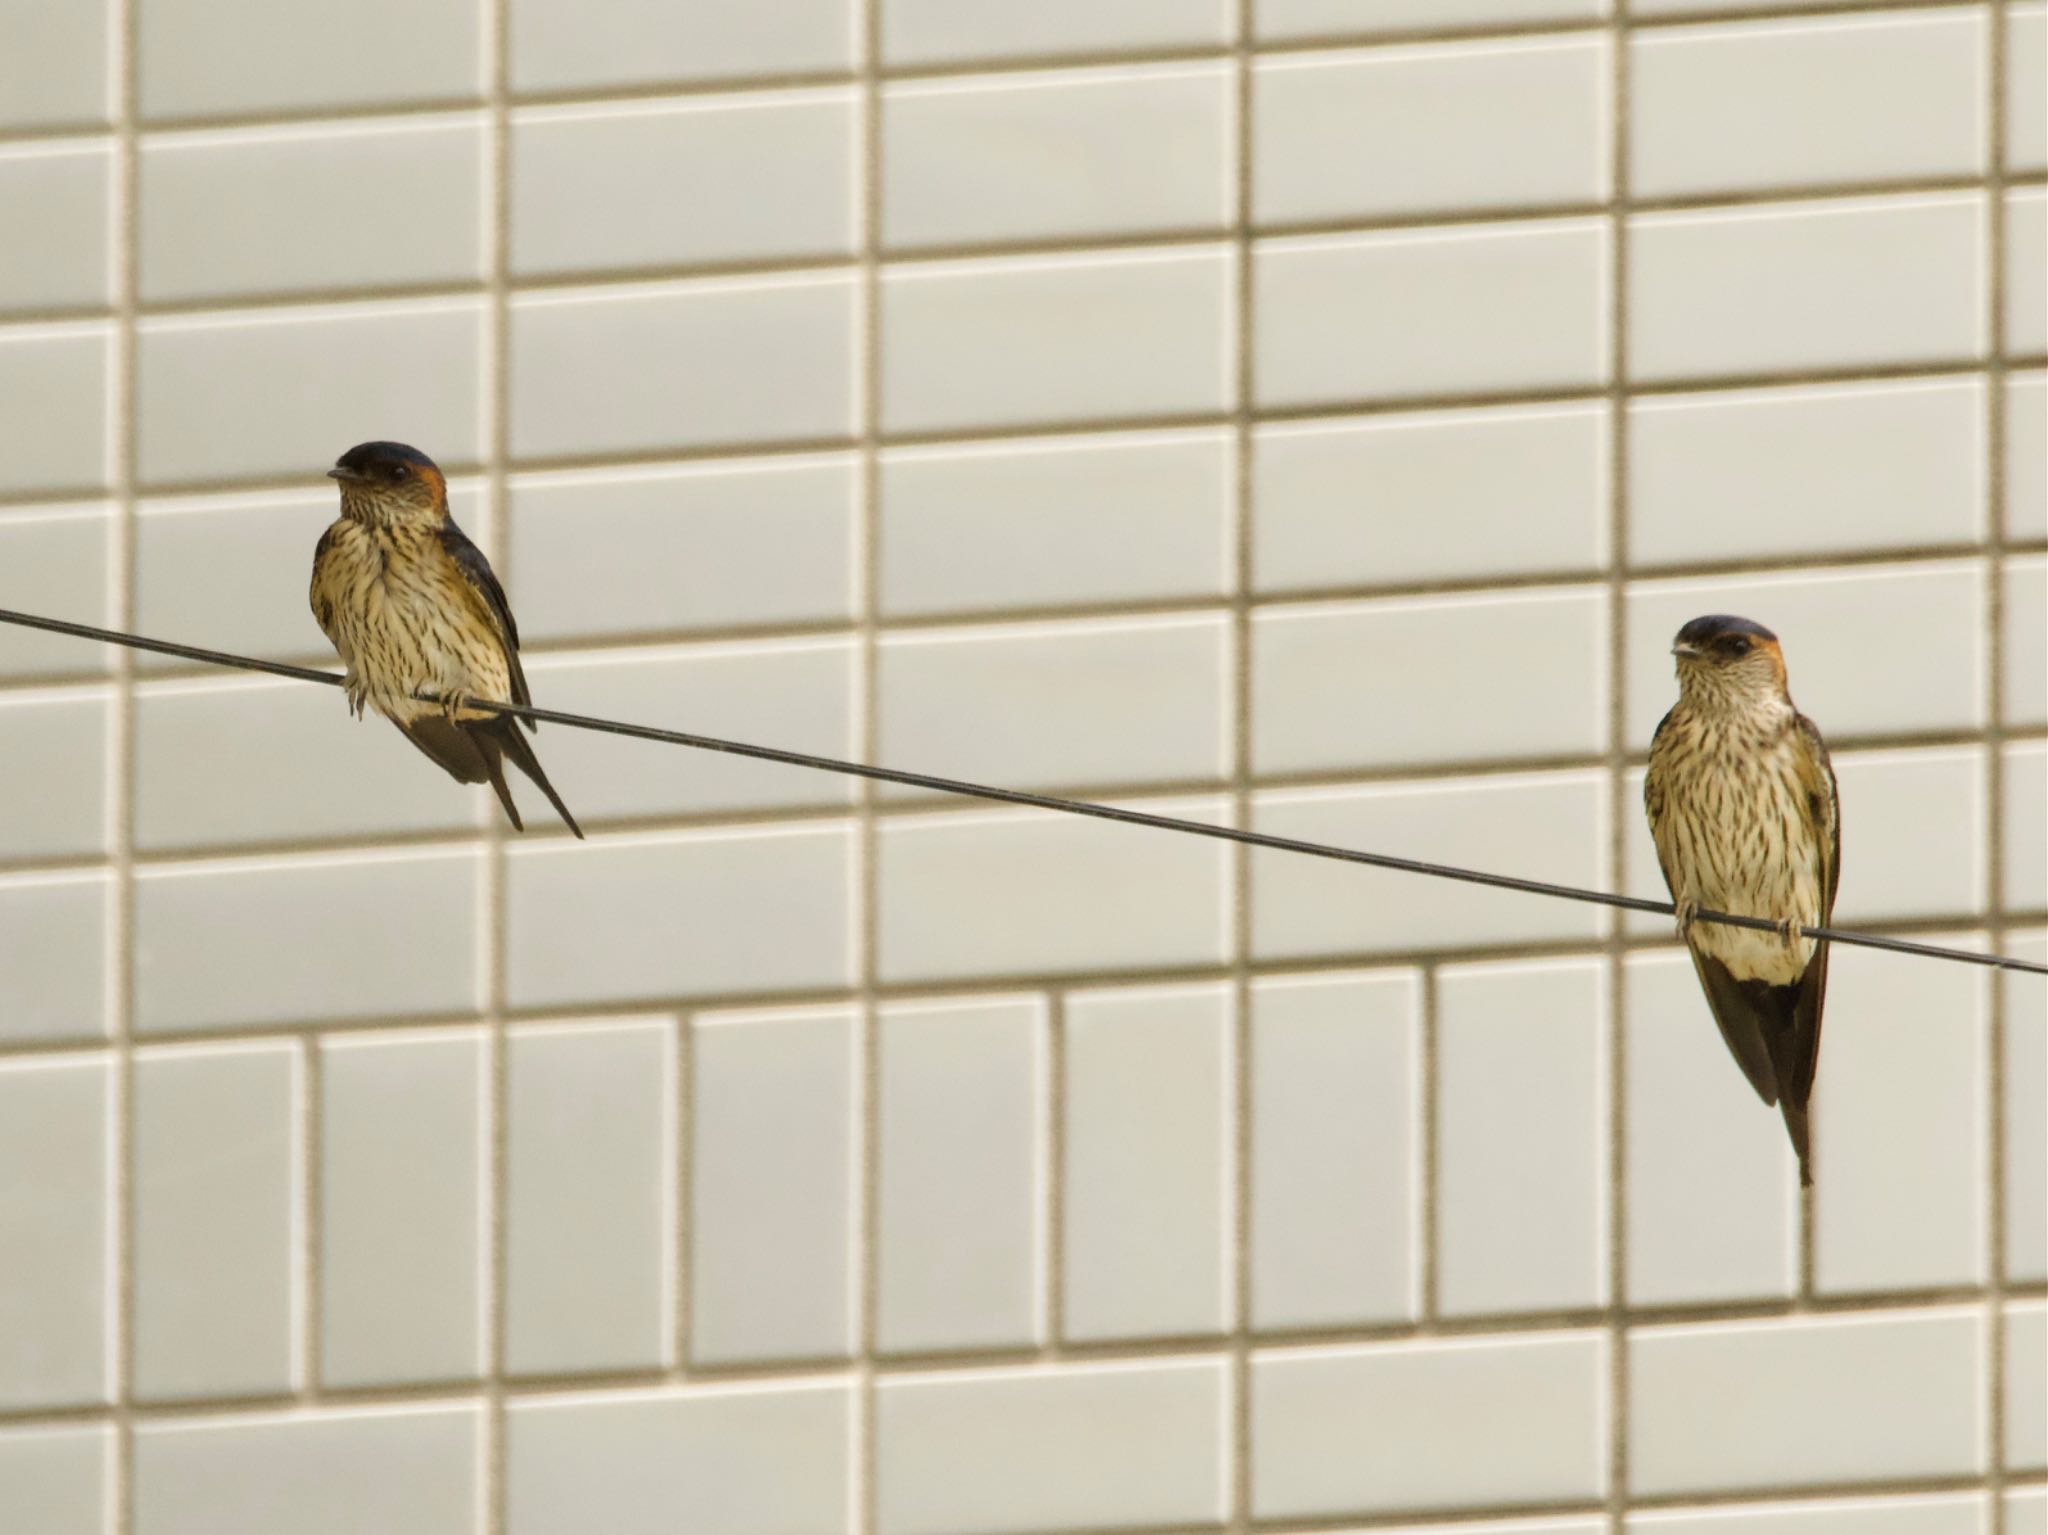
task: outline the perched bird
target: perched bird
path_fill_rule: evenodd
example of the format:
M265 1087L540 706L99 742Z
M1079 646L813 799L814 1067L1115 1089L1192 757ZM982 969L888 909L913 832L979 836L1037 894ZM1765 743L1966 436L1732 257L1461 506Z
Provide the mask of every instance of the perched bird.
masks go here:
M471 706L471 699L531 702L518 654L518 633L504 593L486 558L450 518L445 477L428 456L405 444L369 441L347 451L328 472L341 486L341 516L323 533L315 552L310 594L314 615L347 667L344 687L351 711L359 718L367 705L393 721L413 744L461 783L490 783L515 829L524 826L505 779L502 762L508 756L543 792L576 837L583 835L512 717Z
M1676 906L1678 925L1723 1038L1764 1103L1778 1105L1799 1160L1802 1183L1812 1183L1809 1102L1815 1081L1829 949L1797 930L1829 923L1840 877L1840 831L1836 780L1820 732L1791 702L1780 644L1771 631L1745 618L1712 614L1680 628L1673 647L1681 697L1654 733L1645 785L1645 804L1662 871ZM1694 920L1700 910L1766 918L1779 925L1773 932Z

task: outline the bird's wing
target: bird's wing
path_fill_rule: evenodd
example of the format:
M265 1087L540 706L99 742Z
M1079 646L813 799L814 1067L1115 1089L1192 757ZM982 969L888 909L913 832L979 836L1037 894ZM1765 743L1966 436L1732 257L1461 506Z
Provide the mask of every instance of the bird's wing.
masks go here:
M316 621L332 643L340 649L341 637L337 629L332 599L327 590L326 567L330 556L336 548L341 522L335 522L324 531L316 546L309 592L309 600Z
M1801 714L1796 720L1797 771L1807 796L1808 824L1820 843L1821 899L1819 905L1821 924L1829 923L1834 909L1840 874L1841 837L1838 786L1826 746L1814 724ZM1811 1094L1817 1063L1831 944L1820 942L1798 984L1791 1037L1782 1043L1778 1075L1787 1100L1804 1105Z
M443 523L440 534L441 544L498 633L506 655L514 703L530 704L531 698L519 656L519 636L503 589L483 552L450 520ZM525 721L529 730L538 729L534 721Z

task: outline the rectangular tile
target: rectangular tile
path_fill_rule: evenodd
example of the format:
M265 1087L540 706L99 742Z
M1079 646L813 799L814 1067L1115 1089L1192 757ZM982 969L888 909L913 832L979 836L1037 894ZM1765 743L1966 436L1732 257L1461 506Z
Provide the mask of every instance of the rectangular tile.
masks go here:
M300 1368L297 1349L300 1140L297 1120L301 1051L291 1042L148 1051L136 1061L134 1092L134 1392L145 1399L285 1393L296 1383Z
M322 1385L351 1386L474 1378L485 1364L483 1281L488 1237L483 1206L487 1176L485 1042L479 1032L455 1032L327 1037L320 1042L320 1357Z
M1638 196L1657 196L1981 174L1984 167L1988 18L1980 8L1950 8L1944 11L1655 29L1636 33L1631 42L1630 126L1631 188Z
M878 1386L876 1438L877 1528L884 1535L1000 1535L1004 1532L1214 1524L1225 1518L1228 1473L1224 1459L1227 1382L1221 1361L1201 1360L1039 1368L891 1378Z
M1268 1353L1254 1358L1251 1379L1253 1511L1260 1520L1283 1520L1445 1509L1473 1505L1597 1500L1605 1491L1605 1336L1586 1333L1560 1333L1532 1338L1434 1341ZM1373 1443L1362 1453L1355 1428L1363 1421L1375 1425ZM1456 1435L1442 1431L1453 1420L1460 1426Z
M1968 193L1777 205L1765 208L1644 215L1633 220L1629 248L1629 369L1641 382L1806 369L1840 369L1972 360L1985 350L1982 289L1985 210L1981 196ZM1853 285L1840 279L1852 267L1860 276Z
M700 1015L692 1028L691 1275L689 1357L693 1363L842 1357L855 1347L854 1223L856 1019L844 1008L809 1012Z
M1260 242L1255 255L1256 395L1260 407L1277 408L1407 397L1598 387L1607 376L1606 224L1582 219L1503 227L1277 239Z
M1223 0L1123 0L1111 7L1080 0L1045 0L1023 7L1002 0L893 0L881 11L881 56L890 65L932 64L976 59L1035 58L1114 51L1220 47L1230 42L1234 17Z
M858 102L849 90L766 93L529 109L512 114L510 265L516 273L554 275L746 261L851 256L857 247L855 179L859 142Z
M507 1535L566 1535L597 1522L611 1535L671 1535L678 1509L688 1508L692 1531L707 1535L828 1535L852 1528L847 1488L852 1458L853 1397L844 1385L749 1384L531 1399L514 1403L507 1414Z
M1252 988L1250 1286L1251 1319L1259 1328L1328 1327L1408 1320L1419 1310L1421 989L1414 971L1260 978Z
M1973 543L1983 537L1987 519L1984 454L1986 397L1981 381L1970 378L1714 392L1637 400L1629 407L1631 560L1651 565Z
M78 4L73 0L8 0L5 14L10 36L26 42L0 58L0 123L10 128L41 124L98 124L110 120L115 87L112 47L116 23L111 7Z
M1631 1493L1645 1496L1973 1474L1984 1465L1982 1383L1984 1332L1981 1314L1959 1309L1857 1317L1813 1317L1637 1330L1631 1338L1629 1417ZM1723 1410L1738 1382L1746 1410L1733 1416ZM1721 1425L1711 1436L1698 1431L1706 1414Z
M1229 220L1234 199L1228 150L1235 104L1233 72L1222 65L1126 66L1069 73L966 77L891 85L882 94L882 233L890 248L1218 229Z
M1255 217L1263 224L1307 223L1404 215L1591 204L1606 197L1609 55L1604 37L1580 36L1284 55L1260 60L1253 71ZM1519 125L1513 136L1495 131L1503 119Z
M298 1535L439 1535L472 1527L481 1510L482 1411L477 1405L434 1405L154 1422L138 1426L135 1450L135 1535L272 1535L282 1529Z
M640 469L516 476L509 488L510 559L504 577L526 642L712 628L809 624L851 620L855 589L853 553L858 481L851 457L794 457Z
M1591 755L1603 748L1606 732L1607 599L1601 588L1579 588L1273 608L1254 614L1251 630L1253 762L1259 773L1319 772L1517 757ZM1426 666L1389 665L1398 656L1428 661ZM1465 707L1458 701L1485 696L1484 707Z
M1219 596L1229 589L1231 560L1226 531L1234 492L1235 441L1219 430L1165 434L1120 434L886 451L880 465L880 603L892 615Z
M1555 1311L1597 1307L1607 1298L1607 988L1604 962L1590 959L1447 968L1439 973L1436 1137L1440 1306L1446 1314Z
M2005 406L2006 436L2004 463L1999 467L2006 485L2008 536L2018 539L2048 540L2048 374L2021 371L2008 375Z
M108 1522L114 1435L111 1426L19 1428L0 1433L0 1503L41 1535L104 1535Z
M1599 885L1604 854L1605 785L1597 773L1549 773L1387 784L1361 788L1267 791L1255 796L1254 827L1278 835L1583 885ZM1274 852L1253 854L1253 946L1258 958L1279 959L1572 939L1594 941L1604 929L1605 917L1587 907Z
M2034 276L2048 266L2048 192L2037 186L2009 189L2005 195L2006 289L2003 346L2008 353L2037 357L2048 348L2048 296Z
M1225 1248L1232 1202L1229 1191L1233 1060L1231 995L1225 987L1077 993L1069 996L1066 1013L1064 1303L1067 1338L1079 1341L1215 1333L1227 1327L1232 1303Z
M1103 417L1170 416L1223 410L1230 399L1232 253L1225 247L927 264L890 270L883 275L880 318L882 425L889 432L922 432L1074 422Z
M1216 780L1227 768L1226 698L1232 645L1226 619L1220 615L926 630L881 637L877 664L879 760L956 778L1023 786ZM1098 727L1110 718L1119 722L1113 732Z
M2005 58L2007 73L2005 106L2006 165L2009 170L2038 171L2048 167L2048 9L2038 4L2013 3L2006 8Z
M402 421L409 439L449 469L475 463L481 451L483 304L472 299L441 299L411 303L249 311L237 315L149 319L140 325L137 340L137 456L139 477L150 485L246 478L315 477L352 443L379 438Z
M152 136L141 144L139 171L139 296L146 301L193 301L238 295L482 282L486 252L478 234L485 192L484 123L469 115L380 123ZM394 238L393 218L402 219L403 238Z
M2039 911L2048 906L2048 742L2036 740L2009 743L2002 752L2002 776L2007 787L2001 836L2003 844L2002 901L2009 910Z
M2048 1304L2038 1301L2008 1303L2004 1309L2005 1348L2004 1407L2004 1463L2008 1471L2029 1472L2048 1470Z
M478 1005L480 980L476 972L479 858L472 851L364 854L337 859L254 861L149 868L136 875L133 972L138 1030L233 1029L337 1017L465 1012ZM234 966L219 963L218 934L237 933L242 955Z
M2017 558L2008 556L2003 565L2003 659L2001 708L2006 725L2048 726L2048 557Z
M1430 30L1592 20L1609 14L1612 0L1256 0L1257 35L1263 40L1331 37L1412 30Z
M104 626L111 622L111 569L113 526L112 509L104 505L82 504L0 513L0 605L27 611L45 611ZM9 625L0 627L0 677L105 675L113 669L113 649L68 637Z
M114 892L110 873L91 872L36 876L0 882L0 1041L96 1040L109 1034L110 973L116 960L110 948Z
M1746 1535L1988 1535L1988 1505L1981 1494L1938 1494L1876 1497L1821 1501L1805 1499L1776 1504L1739 1504L1695 1510L1630 1514L1627 1524L1629 1535L1727 1535L1738 1528Z
M932 980L986 974L1014 975L1221 963L1228 946L1227 853L1193 836L1098 824L1041 812L1003 812L890 819L879 829L879 972L885 980ZM1219 820L1224 808L1216 801L1143 801L1148 813Z
M1004 998L897 1004L880 1012L876 1345L898 1352L1028 1345L1038 1341L1044 1241L1041 1216L1048 1023L1042 998Z
M115 1302L111 1160L114 1078L112 1062L104 1055L17 1060L0 1065L0 1166L9 1169L8 1185L0 1203L0 1397L0 1407L17 1410L103 1403L113 1393L112 1313ZM0 1468L10 1458L0 1448ZM9 1474L0 1469L1 1489Z
M550 0L512 0L509 17L511 85L520 92L568 92L737 77L761 77L849 71L854 65L859 30L853 0L783 0L774 7L649 5L643 0L603 0L570 9Z
M0 799L0 860L19 861L99 854L110 850L112 835L108 780L111 769L112 698L106 689L20 695L0 701L0 753L13 792Z
M34 231L34 238L12 242L6 268L0 272L0 310L49 310L96 307L111 303L114 278L109 242L113 220L114 149L105 139L26 144L0 151L0 218L17 230ZM0 96L11 104L19 97L11 70L0 64ZM10 37L23 38L34 34L10 30ZM11 110L0 108L0 118L12 117ZM59 24L55 15L45 25Z
M655 451L784 440L812 441L850 436L855 428L857 381L853 358L857 289L852 276L727 279L652 287L524 296L512 307L512 451L523 459Z
M2005 1056L2003 1145L1998 1148L2006 1180L2005 1270L2008 1283L2048 1280L2048 1000L2039 981L2031 976L2007 972L1997 982L2005 988L2004 1039ZM2040 963L2048 960L2048 933L2037 930L2008 936L2006 951Z
M1591 570L1606 563L1608 426L1605 405L1500 408L1371 416L1358 419L1265 425L1255 429L1253 577L1260 592Z
M109 417L112 357L110 330L97 322L0 331L0 494L74 494L107 488L112 482L111 423Z

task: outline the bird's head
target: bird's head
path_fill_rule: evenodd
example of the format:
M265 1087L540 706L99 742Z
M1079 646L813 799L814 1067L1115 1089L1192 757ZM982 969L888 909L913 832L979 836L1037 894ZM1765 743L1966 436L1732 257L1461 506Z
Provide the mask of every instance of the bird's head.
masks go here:
M1672 648L1682 692L1702 701L1740 702L1783 698L1786 691L1786 670L1778 637L1755 621L1731 615L1707 615L1690 621L1677 632Z
M343 514L363 523L388 526L410 523L437 524L447 516L447 488L445 476L427 455L405 444L375 440L355 446L342 455L327 475L340 483Z

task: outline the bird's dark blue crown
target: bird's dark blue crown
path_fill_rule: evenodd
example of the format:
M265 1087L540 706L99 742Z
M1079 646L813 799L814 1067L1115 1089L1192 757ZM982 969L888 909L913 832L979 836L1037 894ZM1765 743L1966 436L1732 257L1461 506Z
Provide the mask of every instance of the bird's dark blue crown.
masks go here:
M1750 619L1732 615L1716 614L1696 618L1685 624L1675 637L1678 643L1704 648L1720 638L1739 635L1755 639L1776 642L1777 636L1770 630Z
M337 462L338 468L364 472L400 461L415 467L436 468L432 460L418 449L406 444L388 441L372 441L359 444L347 451Z

